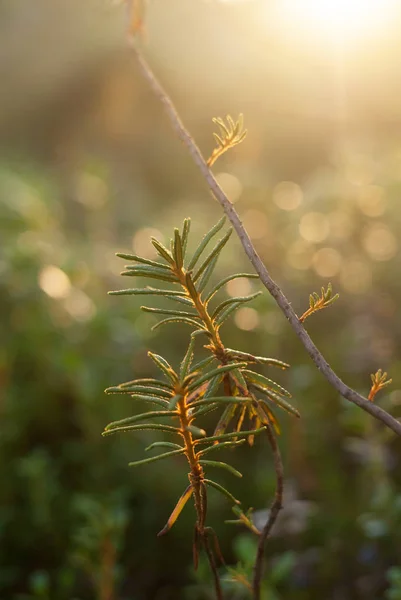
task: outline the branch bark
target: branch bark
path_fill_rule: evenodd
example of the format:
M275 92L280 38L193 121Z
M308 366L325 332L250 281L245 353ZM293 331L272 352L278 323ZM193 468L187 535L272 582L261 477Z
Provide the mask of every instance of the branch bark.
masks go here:
M255 562L254 566L252 588L253 594L253 600L260 600L261 586L261 582L263 574L263 562L266 542L276 521L283 504L284 475L283 466L281 455L274 432L270 424L266 427L266 432L273 455L276 479L276 488L274 500L271 506L268 519L260 534Z
M134 39L131 35L128 39L128 43L136 58L141 71L156 96L162 104L178 137L184 144L207 183L212 194L220 204L236 232L245 252L263 284L270 293L285 316L317 368L340 395L377 419L401 437L401 423L380 407L369 401L347 385L337 376L309 336L281 289L271 277L266 267L257 253L234 207L217 182L195 142L183 124L171 100L155 76L140 52Z

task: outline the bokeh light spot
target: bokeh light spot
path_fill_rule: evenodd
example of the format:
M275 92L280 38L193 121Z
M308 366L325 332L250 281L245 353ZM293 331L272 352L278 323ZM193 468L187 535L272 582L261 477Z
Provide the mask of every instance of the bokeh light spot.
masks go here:
M296 269L301 270L307 270L311 265L314 253L314 246L303 240L296 240L289 248L287 252L287 261L289 265Z
M299 226L299 232L303 239L309 242L318 243L324 241L328 237L330 230L330 226L328 218L323 214L319 212L309 212L302 217Z
M385 212L387 203L383 188L376 185L370 185L364 186L360 189L357 199L357 202L360 209L364 214L370 217L376 217L380 216Z
M368 228L363 239L363 246L366 251L373 260L380 261L387 261L394 257L398 248L397 240L394 234L383 224L377 224Z
M354 223L351 218L346 212L338 210L339 211L334 211L328 214L328 217L330 229L330 236L335 239L340 240L344 240L350 237L354 230Z
M315 271L319 276L324 277L332 277L338 274L340 270L342 262L342 258L339 252L333 248L328 247L319 249L314 255L313 258L313 267Z
M78 180L77 187L76 200L89 209L94 210L98 209L104 206L107 201L108 191L106 184L100 177L89 173L82 173Z
M96 313L96 308L90 297L80 289L74 288L65 300L64 306L68 313L77 321L84 322L93 318Z
M359 259L353 258L355 259L349 259L343 263L340 275L340 282L343 288L348 292L354 294L362 294L367 292L371 288L372 282L372 275L370 267L366 263Z
M53 265L47 265L42 268L38 277L38 282L41 289L49 296L55 299L59 299L66 298L70 292L71 288L71 283L69 278L63 270Z
M245 278L239 278L231 281L227 283L226 289L228 294L232 297L239 296L244 296L249 295L252 291L252 285L249 279Z
M255 309L247 307L241 307L237 312L234 319L237 327L243 330L248 331L255 329L259 324L259 317L258 313Z
M302 202L303 194L300 186L290 181L283 181L276 185L273 191L273 200L277 206L283 210L288 211L292 211L299 207Z

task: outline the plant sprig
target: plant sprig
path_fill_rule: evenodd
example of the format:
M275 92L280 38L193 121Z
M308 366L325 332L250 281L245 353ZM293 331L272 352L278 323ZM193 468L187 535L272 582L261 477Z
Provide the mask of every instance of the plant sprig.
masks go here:
M165 317L154 328L177 322L189 326L191 331L190 343L177 371L164 357L149 352L149 356L163 375L163 379L141 378L110 387L105 392L109 394L129 394L134 400L157 406L142 413L106 425L103 435L142 430L160 431L178 438L176 442L164 441L151 443L147 450L159 448L167 451L129 463L132 468L183 455L189 466L189 486L184 490L159 536L170 530L188 501L192 496L196 511L196 518L193 548L195 566L198 561L199 550L203 548L207 554L215 579L217 598L222 598L216 568L218 553L212 550L208 540L214 533L206 524L207 491L211 486L229 499L238 509L239 521L257 534L248 513L239 508L240 502L221 484L205 476L205 469L223 469L238 477L243 477L233 466L220 460L209 460L208 454L227 447L233 448L247 441L253 445L255 436L268 430L273 427L278 434L281 430L273 410L275 406L298 417L300 413L287 401L292 395L280 385L265 375L250 369L250 365L287 369L289 365L277 359L262 357L225 347L221 337L221 328L230 316L242 305L255 299L261 292L224 299L211 308L211 302L227 282L239 277L254 278L254 274L238 273L225 278L206 291L207 285L214 271L217 261L231 234L231 229L213 244L214 239L224 226L224 217L203 237L191 257L186 256L191 220L185 219L181 232L176 228L168 248L152 237L152 243L159 256L158 260L149 260L130 253L119 253L118 256L129 262L121 274L130 277L141 277L170 283L168 288L149 287L133 288L108 292L113 295L161 297L185 306L186 310L143 306L142 310ZM219 408L220 412L214 430L208 433L198 421L208 412ZM194 363L196 341L199 335L206 337L204 347L210 356Z
M321 293L320 297L316 292L311 293L309 297L309 308L299 317L299 321L303 323L308 317L317 312L329 306L339 298L339 294L337 293L333 296L332 284L328 282L327 291L323 286L321 289Z
M237 121L234 121L230 115L227 115L225 123L222 118L218 117L211 120L219 127L219 133L212 133L217 143L217 147L213 151L211 155L207 161L207 165L210 167L215 163L220 156L236 145L240 144L245 138L248 131L243 129L243 115L240 114Z
M387 372L383 372L380 368L375 374L371 374L371 379L372 383L370 391L367 399L373 402L377 393L381 390L386 387L392 383L392 379L387 379Z

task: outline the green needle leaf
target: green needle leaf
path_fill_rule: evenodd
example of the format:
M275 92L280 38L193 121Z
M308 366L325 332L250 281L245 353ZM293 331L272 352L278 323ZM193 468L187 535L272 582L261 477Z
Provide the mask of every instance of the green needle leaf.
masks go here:
M161 356L156 354L149 351L148 355L165 375L173 384L177 383L178 379L177 375L174 371L170 364Z
M210 452L218 450L225 448L231 448L236 446L241 445L246 442L246 438L245 438L235 441L231 441L219 443L220 444L215 444L205 449L198 452L198 456L202 456Z
M234 502L234 504L241 504L241 502L234 497L228 490L219 484L211 480L207 479L203 481L208 485L215 488L217 490L224 495L229 498L231 502Z
M231 364L221 366L206 373L192 383L188 388L189 391L193 390L206 381L210 380L215 376L238 368L245 367L247 363L229 363Z
M163 447L177 449L186 449L184 448L178 444L172 443L173 442L161 441L157 441L159 442L154 442L147 447L145 449L146 452L151 450L155 448L161 448Z
M183 265L183 249L180 234L178 229L176 228L174 231L174 246L173 244L175 262L178 269L182 269Z
M103 431L102 434L104 436L110 435L119 432L126 432L138 430L155 430L172 433L180 434L180 429L172 426L157 424L138 424L136 425L132 425L118 428L111 430Z
M226 218L223 216L212 228L203 238L195 252L188 266L188 271L192 270L195 266L202 253L211 239L221 230L224 225Z
M159 254L161 256L168 262L172 265L174 265L174 260L172 256L165 246L159 242L156 238L152 237L151 241L153 245Z
M187 246L188 238L190 230L190 226L191 222L189 218L185 218L183 224L183 228L181 237L183 253L183 257L185 257L186 250Z
M142 311L155 314L167 315L181 317L188 317L194 319L200 319L200 317L193 313L179 310L171 309L156 308L144 306L140 306ZM199 327L199 323L197 323L197 327Z
M234 303L245 303L251 301L263 293L259 291L247 296L239 297L235 297L225 300L221 304L217 306L212 315L212 319L214 319L228 306Z
M244 369L242 372L247 380L253 383L256 383L268 389L272 389L280 394L292 398L291 393L272 380L258 373L254 372L250 370Z
M217 292L227 283L233 280L238 278L242 278L259 279L259 276L256 274L240 273L236 273L238 274L233 274L226 277L218 283L215 286L209 293L206 298L205 301L207 304Z
M242 478L243 474L230 465L226 463L218 461L213 461L200 459L202 460L199 461L201 465L211 466L224 469L228 471L237 477Z
M198 406L202 406L207 404L214 403L240 404L251 400L247 397L231 396L222 396L220 397L213 397L196 401L190 404L191 408Z
M134 266L136 267L129 268L125 271L121 272L121 276L132 276L145 277L165 281L173 283L177 283L178 281L177 277L173 273L159 269L155 267L147 266Z
M175 450L161 454L157 456L144 459L128 463L128 466L133 467L154 462L177 455L185 453L185 449L181 449L179 450Z
M186 353L181 363L180 368L180 381L182 382L187 375L191 365L194 355L195 338L191 336L190 342Z
M187 324L193 326L198 330L203 333L207 334L208 332L200 326L200 324L194 320L190 318L186 317L171 317L162 320L155 324L151 329L153 331L162 326L166 324L175 323L173 322Z
M165 270L170 270L169 266L152 260L140 257L136 255L121 253L117 253L116 256L122 258L126 260L130 260L138 262L143 264L152 266Z
M202 274L213 259L218 256L228 241L234 229L230 228L225 235L216 245L207 257L196 272L193 277L193 281L196 282Z
M186 293L172 290L157 289L155 288L148 287L144 288L135 288L119 290L111 291L108 292L109 295L152 295L163 296L171 299L178 300L178 298L185 299ZM186 299L187 300L192 304L190 300Z
M260 428L247 431L233 432L223 434L215 436L211 436L203 439L195 440L194 444L207 443L217 441L226 440L234 438L245 438L251 435L255 435L264 431L265 431L265 427L260 427Z
M113 422L109 424L105 427L105 431L109 431L118 427L123 426L149 418L177 416L178 415L177 411L173 412L169 410L170 411L151 411L130 417L117 421Z

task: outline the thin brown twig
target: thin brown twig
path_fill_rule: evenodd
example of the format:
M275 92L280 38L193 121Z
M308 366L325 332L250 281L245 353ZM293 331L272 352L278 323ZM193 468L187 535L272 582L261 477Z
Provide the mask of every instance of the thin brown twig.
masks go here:
M262 283L273 297L318 369L339 394L368 413L375 418L379 420L397 434L401 436L401 423L380 407L372 403L344 383L331 368L306 331L283 292L271 277L267 269L257 253L234 207L219 185L205 161L195 142L183 124L172 102L142 56L133 37L129 35L128 43L136 57L140 68L153 91L164 107L179 138L183 142L205 179L212 194L222 207L238 236L246 254L259 276Z
M260 600L261 584L263 573L263 562L266 542L270 535L283 504L284 470L281 455L274 432L270 424L265 423L266 427L266 432L273 455L276 479L276 487L275 496L269 512L269 516L267 521L260 534L258 544L256 557L254 566L252 588L254 600Z
M202 536L202 540L206 554L208 558L209 563L213 576L214 584L216 595L217 600L223 600L223 596L215 559L214 555L210 547L208 536L206 532L204 531Z

